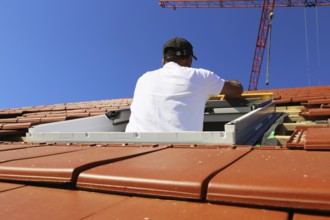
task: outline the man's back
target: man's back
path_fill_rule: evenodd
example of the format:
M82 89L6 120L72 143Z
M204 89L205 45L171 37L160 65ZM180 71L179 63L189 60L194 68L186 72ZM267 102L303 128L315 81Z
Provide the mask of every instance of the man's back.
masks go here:
M130 121L126 129L127 132L163 131L201 131L203 127L203 119L205 103L210 96L219 94L224 84L224 80L220 79L218 76L207 70L184 67L172 62L164 64L163 68L145 74L139 79L137 83L131 108L131 114Z

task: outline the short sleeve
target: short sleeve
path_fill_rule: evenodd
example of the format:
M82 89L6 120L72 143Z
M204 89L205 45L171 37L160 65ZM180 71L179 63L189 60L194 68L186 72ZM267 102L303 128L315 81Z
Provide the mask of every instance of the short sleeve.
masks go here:
M204 79L204 85L205 91L208 96L214 96L219 95L224 85L225 80L219 77L219 76L212 72L207 70L201 69L198 70L201 71L202 74Z

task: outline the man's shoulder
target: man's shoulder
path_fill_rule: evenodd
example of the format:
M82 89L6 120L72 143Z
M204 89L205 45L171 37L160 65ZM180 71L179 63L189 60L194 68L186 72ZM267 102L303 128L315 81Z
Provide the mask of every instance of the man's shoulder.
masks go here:
M158 77L157 76L161 71L161 69L155 69L157 70L148 71L144 73L144 74L139 77L138 81L148 81L153 79Z
M203 77L216 76L216 74L214 72L207 69L201 68L191 68L191 69L195 74L203 76Z

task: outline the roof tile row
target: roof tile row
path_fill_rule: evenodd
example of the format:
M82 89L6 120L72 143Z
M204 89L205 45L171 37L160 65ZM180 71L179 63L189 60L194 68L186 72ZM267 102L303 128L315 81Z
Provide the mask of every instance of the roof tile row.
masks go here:
M271 92L272 92L274 101L278 104L298 103L303 104L328 104L330 99L330 86L315 86L313 87L289 88L290 89L277 89L257 91L246 91L246 93Z
M187 219L191 220L196 219L240 219L243 215L245 219L275 220L288 219L288 213L281 211L276 211L264 209L248 208L192 202L154 199L95 193L83 191L69 190L46 188L7 183L0 183L0 190L5 189L0 192L1 199L7 202L0 203L0 219L7 219L90 219L160 219Z
M220 203L246 204L267 207L330 211L330 193L329 189L330 177L330 155L322 152L296 151L281 149L265 150L253 149L249 147L225 148L185 148L173 146L157 146L142 147L138 145L118 146L107 145L96 147L59 145L43 146L35 146L19 149L8 149L0 152L1 159L0 166L0 179L15 181L50 183L73 183L80 189L121 193L132 195L143 195L181 199L192 199Z
M46 188L9 183L0 183L0 194L5 203L0 203L0 219L86 219L90 220L95 219L109 219L109 215L114 219L131 219L134 215L134 219L157 219L161 220L174 219L234 219L232 220L241 219L244 215L244 219L277 220L284 220L289 219L289 212L281 211L233 206L214 204L183 201L164 200L149 198L132 197L126 196L103 194L81 191ZM314 215L306 213L295 212L292 216L292 220L324 220L329 219L329 216L323 215Z

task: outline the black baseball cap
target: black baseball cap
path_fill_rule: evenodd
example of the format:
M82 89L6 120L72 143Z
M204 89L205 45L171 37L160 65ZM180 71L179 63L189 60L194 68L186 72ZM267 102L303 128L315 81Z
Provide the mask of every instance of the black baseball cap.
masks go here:
M187 57L191 55L196 61L197 59L193 52L193 47L191 43L185 39L183 38L176 37L166 42L163 47L163 57L169 59L167 58L178 57Z

